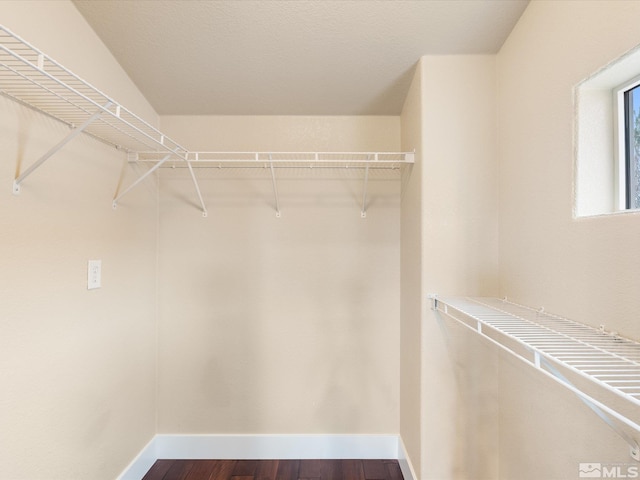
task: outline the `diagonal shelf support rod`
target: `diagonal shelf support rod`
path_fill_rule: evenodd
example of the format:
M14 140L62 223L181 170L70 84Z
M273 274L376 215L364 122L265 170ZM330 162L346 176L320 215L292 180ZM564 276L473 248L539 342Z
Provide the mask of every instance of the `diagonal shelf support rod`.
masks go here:
M280 219L281 215L279 204L279 200L276 180L274 168L272 160L272 154L269 154L270 168L273 187L275 200L276 213L276 217Z
M366 213L366 208L367 188L369 172L369 162L366 163L365 171L363 188L362 205L361 214L361 218L366 218L367 214Z
M582 395L576 394L577 397L601 419L606 424L629 445L631 457L639 461L640 457L640 447L636 441L620 428L612 419L610 415L592 401L588 395ZM536 367L542 370L542 366L546 367L552 375L558 378L565 386L569 386L577 389L573 384L544 357L535 352L537 363Z
M154 172L164 163L176 154L176 151L170 153L165 156L157 163L145 173L136 180L128 187L122 192L114 198L113 203L113 208L115 209L119 200L130 191L134 188L145 179Z
M109 101L90 117L81 125L73 129L57 144L53 147L26 170L22 173L14 180L13 189L14 194L20 194L20 186L23 181L46 161L61 149L69 142L86 129L91 124L100 117L100 115L113 104Z
M191 177L196 191L197 196L201 206L202 212L202 216L206 218L208 214L207 211L206 206L203 199L192 165L188 158L188 154L185 155L185 160L187 164L189 171ZM198 157L196 153L196 161Z

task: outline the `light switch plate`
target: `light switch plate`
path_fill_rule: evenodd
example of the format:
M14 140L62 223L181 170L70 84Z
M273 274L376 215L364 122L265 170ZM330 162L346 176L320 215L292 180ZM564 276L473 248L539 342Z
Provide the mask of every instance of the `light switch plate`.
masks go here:
M87 289L96 289L101 287L101 260L88 260L88 278Z

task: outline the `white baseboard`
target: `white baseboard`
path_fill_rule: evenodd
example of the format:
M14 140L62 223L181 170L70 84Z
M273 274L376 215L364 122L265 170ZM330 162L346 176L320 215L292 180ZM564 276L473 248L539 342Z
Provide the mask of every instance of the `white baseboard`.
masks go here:
M177 458L184 459L193 458L240 459L312 459L365 458L397 458L398 437L394 435L161 435L156 435L156 452L159 458Z
M404 480L419 480L415 473L413 466L407 452L401 437L398 437L398 457L397 457L399 464Z
M405 480L416 480L401 439L396 435L214 435L179 435L157 434L118 478L118 480L140 480L158 458L182 459L345 459L349 458L368 459L398 459Z
M154 463L159 458L156 453L156 437L154 436L150 441L117 478L117 480L141 480Z

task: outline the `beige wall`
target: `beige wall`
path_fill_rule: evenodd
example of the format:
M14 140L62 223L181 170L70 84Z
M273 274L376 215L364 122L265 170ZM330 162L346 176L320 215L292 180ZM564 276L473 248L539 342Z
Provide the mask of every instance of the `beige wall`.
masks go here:
M424 159L422 151L423 147L423 105L422 60L416 66L415 73L403 107L401 118L401 140L403 150L415 150L415 164L407 181L403 186L401 212L401 267L400 368L400 434L417 477L420 478L421 468L421 421L421 328L425 298L422 281L422 174Z
M495 56L423 56L423 136L422 263L423 295L434 293L441 295L496 295L498 290L498 214L495 103L496 95ZM497 439L497 360L494 352L469 335L436 318L430 309L425 309L422 336L422 431L422 478L494 478L496 473Z
M276 219L269 170L196 170L210 215L203 219L192 203L185 170L164 170L161 175L158 430L162 433L398 433L399 416L399 245L400 181L372 180L368 188L370 202L366 219L359 218L363 175L354 171L276 171L282 216ZM399 117L161 117L162 131L197 150L273 150L277 151L340 150L348 151L399 150L400 126Z
M493 478L497 471L497 359L495 353L470 336L435 318L427 300L427 293L463 295L496 295L498 288L498 216L495 103L495 56L425 56L420 61L401 116L403 149L417 148L416 164L403 196L402 210L401 337L401 434L418 477L428 479L469 478Z
M13 196L11 186L17 170L23 170L67 134L68 128L4 98L0 98L0 310L0 392L0 479L114 479L155 434L155 280L157 213L156 190L153 182L131 193L116 212L110 206L123 166L124 154L84 136L78 137L24 181L21 195ZM5 26L62 59L71 70L82 70L87 79L108 85L111 92L142 106L145 100L122 75L122 71L69 2L4 2L0 2L0 19ZM87 260L102 259L102 289L87 291ZM129 168L124 181L132 180Z
M640 16L640 3L608 1L532 2L498 55L498 93L500 181L500 294L530 306L544 306L546 310L596 326L602 323L624 335L640 340L640 324L636 319L640 307L640 258L636 253L640 236L640 223L637 213L573 219L574 135L573 89L579 82L640 43L640 32L637 27ZM501 479L563 479L577 477L578 462L630 462L626 445L576 399L523 367L505 358L500 367L500 397Z

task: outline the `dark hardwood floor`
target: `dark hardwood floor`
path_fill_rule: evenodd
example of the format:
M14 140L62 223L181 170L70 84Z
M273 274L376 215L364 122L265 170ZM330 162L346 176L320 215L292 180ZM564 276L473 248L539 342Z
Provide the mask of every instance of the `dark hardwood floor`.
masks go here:
M142 480L404 480L397 460L170 460L161 459L156 461Z

